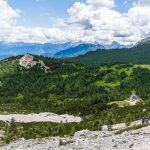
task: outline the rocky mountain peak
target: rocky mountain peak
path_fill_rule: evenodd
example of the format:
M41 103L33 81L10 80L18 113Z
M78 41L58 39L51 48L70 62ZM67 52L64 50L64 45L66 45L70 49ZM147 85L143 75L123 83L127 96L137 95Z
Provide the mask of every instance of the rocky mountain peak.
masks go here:
M24 56L19 59L19 65L27 69L28 69L36 65L37 63L38 62L34 61L34 57L32 55L26 54Z
M34 56L33 56L29 54L25 54L24 56L19 59L19 65L24 68L28 69L33 67L37 65L38 65L42 68L40 69L44 69L47 73L47 71L49 68L49 67L45 65L45 63L41 60L34 60Z

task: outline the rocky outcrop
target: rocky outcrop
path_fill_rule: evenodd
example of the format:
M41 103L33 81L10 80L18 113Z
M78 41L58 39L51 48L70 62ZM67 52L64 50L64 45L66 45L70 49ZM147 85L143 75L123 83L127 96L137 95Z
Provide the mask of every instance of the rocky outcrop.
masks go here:
M37 65L41 67L41 69L43 69L47 72L49 68L49 67L45 65L45 63L41 60L34 61L36 60L34 60L34 56L27 54L25 55L19 59L19 65L24 68L28 69L33 67Z
M34 61L34 57L30 55L27 54L25 55L19 59L19 65L27 69L28 69L36 65L37 63L37 61Z

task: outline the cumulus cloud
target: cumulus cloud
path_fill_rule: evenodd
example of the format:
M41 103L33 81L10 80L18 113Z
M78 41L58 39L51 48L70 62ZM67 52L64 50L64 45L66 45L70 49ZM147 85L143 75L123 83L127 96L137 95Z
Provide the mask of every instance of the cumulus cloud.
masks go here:
M58 42L65 42L66 38L66 33L61 30L57 28L42 28L38 27L32 28L20 26L17 26L16 21L19 16L20 18L20 10L16 9L16 10L11 7L6 0L0 0L0 21L1 19L0 28L0 41L11 42L17 42L21 41L26 42L38 42L42 43L47 42L53 42L51 43Z
M68 11L70 16L69 20L73 23L80 24L84 30L81 41L82 40L86 42L94 41L107 42L118 41L125 44L134 43L143 38L150 36L150 10L149 12L150 6L150 1L148 0L140 0L127 11L129 12L123 14L119 12L114 9L115 5L115 1L113 0L87 0L86 3L82 3L78 2L73 5Z
M93 0L89 0L85 3L82 3L78 2L74 3L74 4L68 11L70 18L68 18L69 22L73 23L72 24L72 25L76 24L80 25L80 29L81 29L80 32L84 34L82 36L80 39L81 41L88 42L100 41L105 42L111 42L114 40L120 41L122 42L123 37L125 38L127 37L128 38L130 34L128 29L129 27L129 25L126 18L121 14L113 9L114 5L114 1L112 0L99 1ZM71 26L71 24L65 23L69 26ZM82 30L84 30L84 32L81 31Z
M139 0L139 2L131 8L130 9L126 15L126 17L128 20L130 27L131 27L134 34L132 35L134 35L134 39L136 40L147 37L148 36L150 36L150 10L149 12L150 8L150 1L148 0Z
M0 27L0 41L15 42L21 41L28 42L38 42L42 43L47 42L58 43L71 41L74 42L82 41L83 42L94 42L96 41L101 43L105 43L109 42L116 41L127 44L136 42L142 38L144 38L150 35L150 2L149 0L140 0L129 9L128 12L124 13L123 14L115 10L115 0L86 0L86 2L75 2L68 10L69 17L65 19L56 19L55 23L53 28L44 28L40 27L32 28L20 26L19 27L16 23L17 18L20 17L20 11L12 9L6 0L0 0L0 18L1 22Z
M106 7L110 8L114 7L115 2L113 1L115 0L87 0L87 2L86 3L95 7Z
M1 22L0 25L2 28L6 28L11 26L15 23L15 19L19 16L19 10L14 10L8 5L7 1L3 0L0 0L0 18Z
M150 1L148 0L139 0L138 4L144 6L148 6L149 5L150 7Z

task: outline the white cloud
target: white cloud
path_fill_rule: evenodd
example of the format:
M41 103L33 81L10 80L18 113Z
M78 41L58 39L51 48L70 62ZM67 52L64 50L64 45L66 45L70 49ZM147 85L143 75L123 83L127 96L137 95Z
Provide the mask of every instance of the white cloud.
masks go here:
M114 0L87 0L85 3L81 2L75 2L68 10L69 17L66 19L56 19L55 23L53 28L42 28L40 27L32 28L20 26L16 25L16 20L20 15L19 10L15 10L11 7L9 5L5 0L0 0L0 21L1 19L0 28L0 41L15 42L19 41L30 42L54 42L52 43L59 42L66 42L71 41L75 42L79 41L88 42L93 42L97 41L102 42L107 42L118 41L127 44L135 42L150 35L150 2L149 0L140 0L132 6L127 13L122 14L114 9L115 5Z
M148 0L140 0L132 6L127 13L122 14L117 11L114 9L115 5L114 0L87 0L87 2L85 3L75 3L68 11L70 16L69 20L73 23L79 24L84 30L82 37L82 38L79 39L86 42L94 41L111 42L115 40L127 44L136 42L142 38L144 38L148 36L150 36L150 10L149 12L150 6L150 1ZM67 25L70 26L70 24Z
M144 6L148 6L149 5L150 7L150 0L139 0L139 3L137 4Z
M15 20L19 15L19 11L17 10L13 10L8 4L5 0L0 0L0 21L1 19L0 27L2 28L6 28L11 26L14 25L15 21Z
M16 21L16 20L20 15L20 10L16 9L15 11L12 7L11 8L6 0L0 0L0 21L1 19L0 28L0 41L13 42L23 41L26 42L57 42L64 42L66 38L65 36L65 32L62 31L62 30L55 28L49 28L51 29L43 28L29 28L21 26L17 26Z
M130 34L129 30L126 28L129 28L127 20L123 15L116 11L111 8L114 6L114 1L111 0L107 1L100 1L88 0L87 3L79 3L81 2L74 3L74 4L68 11L70 16L69 20L68 18L69 23L65 23L68 25L68 28L73 25L78 24L78 26L80 26L80 32L82 33L82 37L80 37L80 40L86 42L92 42L97 41L110 42L114 40L116 40L122 42L123 37L125 38L127 35L127 39ZM92 6L95 5L99 8L96 8L96 9ZM82 29L84 32L81 31ZM99 4L99 5L97 4L98 2Z
M91 5L95 7L106 7L110 8L114 7L115 2L113 1L115 0L87 0L87 4Z
M126 15L127 18L130 26L134 32L135 40L136 40L147 37L148 36L150 36L150 29L149 31L150 27L150 1L148 0L139 0L139 2L130 9Z

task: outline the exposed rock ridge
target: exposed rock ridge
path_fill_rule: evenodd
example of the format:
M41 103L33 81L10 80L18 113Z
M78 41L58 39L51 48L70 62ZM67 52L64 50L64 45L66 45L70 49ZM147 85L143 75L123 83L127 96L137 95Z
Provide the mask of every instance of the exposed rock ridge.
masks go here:
M33 56L29 54L25 54L24 56L19 59L19 65L24 68L28 69L33 67L37 65L38 65L42 68L40 69L44 69L46 73L48 71L49 67L45 65L45 63L41 60L34 60L34 56Z

